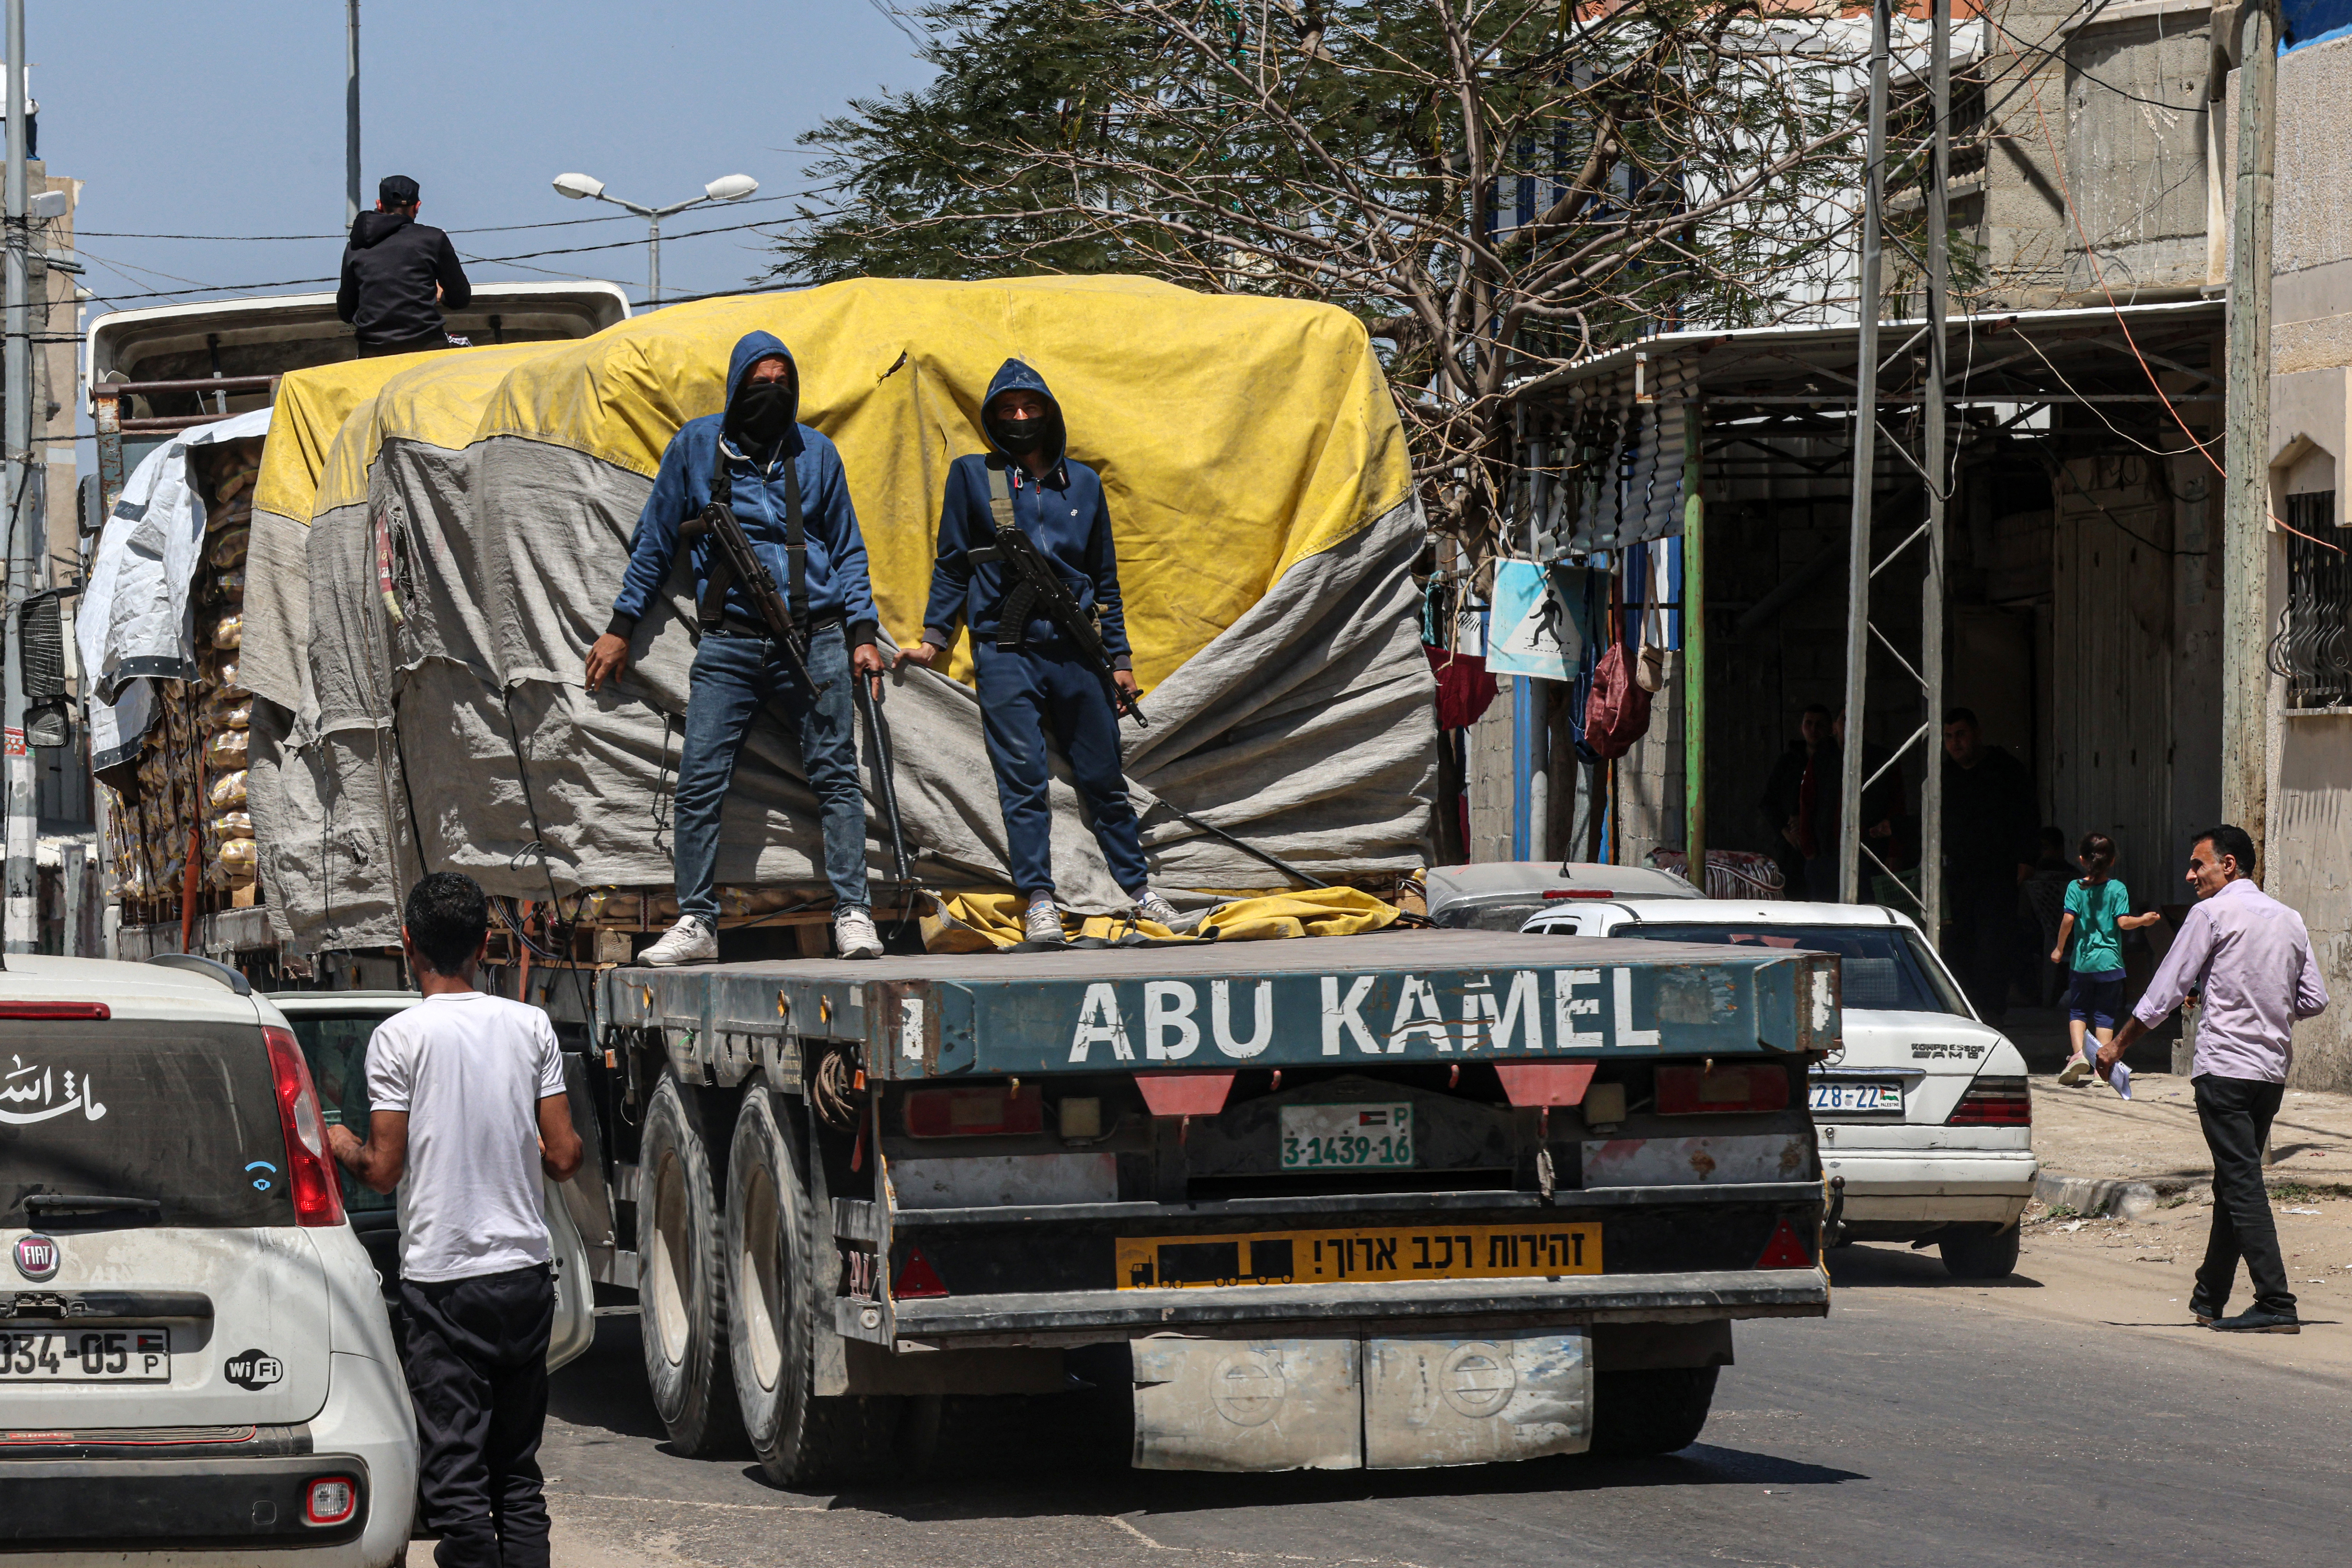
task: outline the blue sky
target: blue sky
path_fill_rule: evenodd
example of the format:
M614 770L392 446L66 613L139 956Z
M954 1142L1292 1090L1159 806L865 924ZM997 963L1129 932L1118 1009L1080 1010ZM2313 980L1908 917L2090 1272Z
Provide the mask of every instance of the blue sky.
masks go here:
M457 235L461 255L497 256L635 239L629 247L532 258L529 266L618 280L639 300L646 282L645 224L612 206L565 200L550 187L554 174L576 169L604 180L614 194L653 206L685 199L721 174L750 174L766 198L803 189L798 135L860 95L919 85L929 76L907 37L866 0L695 0L656 6L601 0L362 0L363 194L370 204L380 175L404 172L424 187L423 220L454 230L612 216L615 221L516 233ZM331 277L340 264L339 237L255 243L121 237L173 234L340 237L344 215L344 6L336 0L245 0L212 6L127 0L106 5L29 0L27 29L43 157L50 172L88 181L77 218L89 290L100 296ZM790 213L789 201L709 205L665 221L663 289L668 298L740 287L763 268L763 241L755 231L685 237L692 231ZM545 279L516 263L471 267L476 279ZM89 310L171 302L152 297L91 305Z

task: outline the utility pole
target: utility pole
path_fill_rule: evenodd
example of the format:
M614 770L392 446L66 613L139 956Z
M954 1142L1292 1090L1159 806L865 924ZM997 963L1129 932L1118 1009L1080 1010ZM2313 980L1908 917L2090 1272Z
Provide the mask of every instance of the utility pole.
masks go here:
M1890 0L1873 0L1865 158L1864 234L1857 307L1858 361L1851 479L1852 495L1845 694L1848 738L1841 757L1838 901L1853 901L1858 881L1862 849L1860 826L1864 732L1865 729L1873 511L1877 433L1878 320L1882 273L1885 149L1888 99Z
M1931 946L1939 942L1942 883L1941 848L1943 811L1940 737L1944 706L1946 634L1946 522L1952 468L1947 460L1946 342L1948 279L1949 73L1950 0L1933 0L1931 28L1931 153L1927 205L1927 331L1924 422L1928 558L1923 583L1921 665L1927 727L1921 797L1921 926ZM1859 753L1862 731L1859 713L1849 713L1849 748Z
M2228 314L2226 491L2223 528L2222 816L2252 836L2261 863L2266 837L2266 747L2269 691L2265 631L2268 565L2271 292L2278 17L2275 0L2249 0L2240 10L2241 73Z
M361 102L359 0L347 0L346 179L347 186L346 230L347 234L362 209Z
M1702 489L1704 409L1696 395L1685 402L1685 437L1682 617L1685 832L1686 866L1691 882L1703 896L1708 896L1706 731L1707 642L1705 616L1706 564L1705 502Z
M5 612L5 772L6 796L4 929L0 929L0 946L9 952L34 952L37 939L35 795L32 759L25 740L25 697L22 678L21 605L33 585L34 539L26 505L33 469L28 250L31 241L26 150L28 76L24 0L6 0L6 118L5 308L5 328L4 395L7 541Z

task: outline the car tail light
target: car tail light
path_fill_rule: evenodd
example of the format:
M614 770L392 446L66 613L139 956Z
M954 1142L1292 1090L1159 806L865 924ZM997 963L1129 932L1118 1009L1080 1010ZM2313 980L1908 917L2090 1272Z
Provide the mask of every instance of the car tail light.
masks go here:
M943 1280L919 1247L911 1248L892 1286L892 1299L898 1300L946 1298L950 1292Z
M1805 1268L1813 1267L1813 1258L1805 1247L1794 1226L1788 1218L1782 1217L1778 1222L1756 1266L1759 1269Z
M310 1070L296 1037L285 1029L268 1026L264 1030L287 1147L289 1185L299 1226L330 1226L345 1223L338 1173L327 1149L324 1127Z
M14 1019L106 1021L110 1019L110 1005L102 1002L0 1002L0 1018Z
M1661 1066L1655 1069L1654 1087L1656 1113L1666 1116L1780 1110L1789 1105L1789 1083L1786 1070L1777 1066L1741 1066L1730 1067Z
M2021 1077L1979 1077L1969 1085L1947 1120L1948 1125L2028 1126L2032 1121L2032 1105L2026 1079Z
M940 1138L1041 1133L1044 1127L1043 1100L1034 1087L1024 1092L1016 1086L997 1086L916 1089L906 1094L904 1114L906 1131L912 1138Z
M331 1526L348 1521L355 1511L358 1497L356 1485L351 1477L336 1476L312 1479L307 1486L305 1497L305 1521L311 1526Z

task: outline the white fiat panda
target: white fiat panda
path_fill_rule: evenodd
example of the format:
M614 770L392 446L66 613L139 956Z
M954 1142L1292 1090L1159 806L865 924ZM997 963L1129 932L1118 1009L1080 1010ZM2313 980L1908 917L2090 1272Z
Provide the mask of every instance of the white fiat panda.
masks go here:
M414 1419L373 1266L347 1217L310 1072L285 1016L227 967L183 955L147 964L10 953L0 975L0 1554L49 1564L284 1563L377 1568L402 1559L411 1530L416 1465Z

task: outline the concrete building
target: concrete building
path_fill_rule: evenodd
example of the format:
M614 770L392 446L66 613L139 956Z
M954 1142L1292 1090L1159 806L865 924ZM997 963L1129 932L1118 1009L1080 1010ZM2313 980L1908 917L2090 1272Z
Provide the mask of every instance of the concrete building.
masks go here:
M2303 913L2336 1005L2299 1028L2293 1084L2352 1089L2352 574L2342 548L2352 542L2342 468L2352 456L2352 148L2342 132L2342 106L2352 89L2352 37L2332 37L2287 50L2279 64L2269 452L2273 514L2269 552L2270 706L2263 885Z
M2016 752L2032 774L2042 820L2072 839L2093 828L2115 836L2137 903L2186 908L2178 876L2183 837L2219 813L2219 510L2227 215L2214 200L2217 109L2205 4L2020 1L1965 17L1955 27L1953 235L1958 273L1949 349L1957 487L1948 503L1947 700L1979 711L1990 739ZM1843 699L1853 355L1852 329L1671 334L1591 362L1555 411L1569 421L1576 396L1606 403L1634 354L1646 354L1652 389L1679 363L1684 394L1701 405L1708 589L1699 658L1706 689L1703 778L1685 779L1685 687L1679 627L1648 737L1608 769L1569 767L1539 791L1480 770L1524 770L1560 752L1521 733L1530 714L1560 710L1541 682L1513 681L1469 737L1470 838L1475 857L1572 852L1565 821L1593 806L1604 813L1603 855L1624 861L1682 841L1694 785L1706 805L1710 847L1771 851L1775 836L1757 806L1766 774L1808 702ZM1865 740L1895 750L1927 720L1906 663L1918 656L1920 560L1915 548L1876 579ZM1916 443L1916 408L1884 406L1874 503L1880 554L1892 556L1921 521L1924 491L1893 446ZM1886 329L1884 392L1916 393L1916 321ZM1916 314L1917 281L1891 252L1885 317ZM1908 808L1933 754L1932 731L1900 762ZM1891 193L1892 226L1917 222L1916 187ZM2020 991L2050 980L2020 952ZM2336 432L2344 433L2346 372L2336 372ZM1658 426L1682 416L1654 390ZM1517 820L1548 796L1548 823Z

